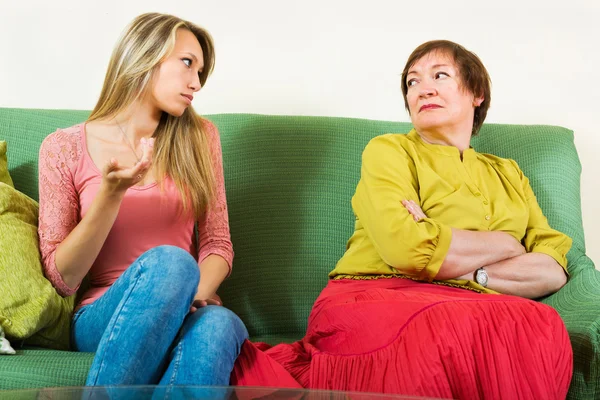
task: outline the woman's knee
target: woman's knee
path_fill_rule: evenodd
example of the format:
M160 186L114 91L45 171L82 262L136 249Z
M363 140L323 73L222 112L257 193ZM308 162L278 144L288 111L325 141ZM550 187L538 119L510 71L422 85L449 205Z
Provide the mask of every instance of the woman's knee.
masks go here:
M149 273L156 282L171 282L180 287L181 283L188 284L194 291L197 287L200 279L199 267L197 262L190 253L180 247L168 245L161 245L148 250L140 256L137 260L144 273Z
M224 307L211 305L199 309L194 313L189 316L189 330L200 335L208 334L213 338L224 343L224 344L233 342L239 345L249 336L247 330L241 319L232 311Z

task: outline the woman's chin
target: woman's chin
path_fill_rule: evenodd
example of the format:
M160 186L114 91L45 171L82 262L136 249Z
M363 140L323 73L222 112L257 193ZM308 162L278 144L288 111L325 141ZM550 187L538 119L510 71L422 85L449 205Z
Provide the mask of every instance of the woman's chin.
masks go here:
M430 121L422 122L424 121L421 121L417 122L413 122L414 127L417 132L434 130L438 128L443 127L444 124L436 121Z
M185 108L175 108L167 110L162 110L165 112L170 115L174 117L181 117L184 113L187 108L188 107L183 107Z

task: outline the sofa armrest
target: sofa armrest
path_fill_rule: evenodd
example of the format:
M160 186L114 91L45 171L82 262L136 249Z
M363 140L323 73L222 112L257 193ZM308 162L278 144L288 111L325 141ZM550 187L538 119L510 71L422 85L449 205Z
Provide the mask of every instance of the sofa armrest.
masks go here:
M556 293L546 298L542 302L551 306L557 310L563 320L568 331L573 349L574 363L574 371L568 395L568 399L581 399L600 398L600 271L590 268L585 268L572 277L564 287Z

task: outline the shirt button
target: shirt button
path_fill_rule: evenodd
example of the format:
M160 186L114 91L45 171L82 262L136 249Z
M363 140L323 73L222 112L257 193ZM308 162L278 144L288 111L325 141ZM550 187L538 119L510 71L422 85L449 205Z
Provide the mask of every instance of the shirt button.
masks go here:
M491 218L491 216L490 215L486 215L485 218L485 219L489 221Z
M489 204L487 200L483 201L484 206L485 205L488 205Z
M481 193L475 193L476 198L477 197L480 197L481 195Z

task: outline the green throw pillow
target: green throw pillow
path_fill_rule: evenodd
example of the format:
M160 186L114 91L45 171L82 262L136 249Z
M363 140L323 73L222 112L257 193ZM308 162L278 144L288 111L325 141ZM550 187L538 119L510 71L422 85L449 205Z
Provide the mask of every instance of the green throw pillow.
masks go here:
M38 215L38 203L5 183L0 183L0 324L8 338L15 344L22 340L28 344L60 349L68 349L70 322L75 296L64 298L57 294L50 282L44 277L42 269L37 229Z
M4 141L0 141L0 182L8 185L14 188L14 185L8 171L7 160L6 151L7 153L7 143Z

